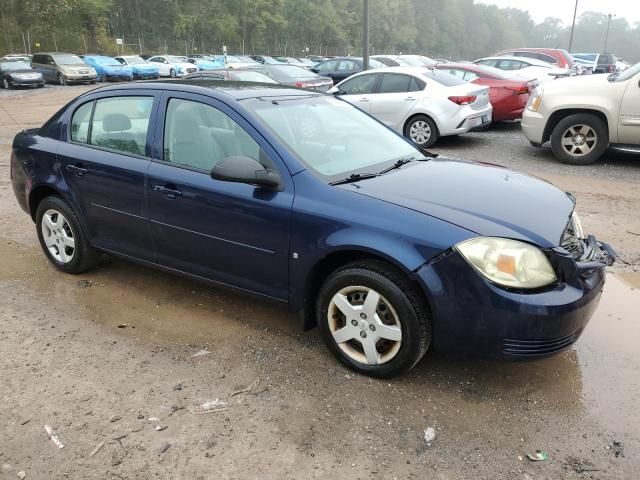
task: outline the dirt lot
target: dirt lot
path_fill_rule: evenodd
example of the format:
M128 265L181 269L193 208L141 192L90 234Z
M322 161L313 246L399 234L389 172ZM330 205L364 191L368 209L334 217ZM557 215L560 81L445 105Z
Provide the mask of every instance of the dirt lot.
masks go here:
M68 100L90 87L49 87L36 91L0 91L0 283L0 452L1 478L15 478L24 470L27 479L382 478L488 479L633 479L640 468L640 369L638 312L640 305L640 158L610 154L596 166L577 168L557 164L547 150L532 150L515 125L501 125L487 132L441 140L434 152L497 163L538 175L576 194L584 229L608 241L620 252L620 262L612 269L601 305L582 338L571 350L548 360L523 364L451 359L430 351L415 371L397 380L379 381L355 375L335 362L322 345L316 331L301 333L294 317L284 309L113 259L77 278L54 272L40 251L32 221L17 207L9 182L9 144L18 130L11 117L25 127L38 126ZM43 427L50 424L65 448L57 449ZM531 462L525 454L548 451L549 461ZM436 438L427 445L424 430L435 428ZM209 353L190 358L205 347Z

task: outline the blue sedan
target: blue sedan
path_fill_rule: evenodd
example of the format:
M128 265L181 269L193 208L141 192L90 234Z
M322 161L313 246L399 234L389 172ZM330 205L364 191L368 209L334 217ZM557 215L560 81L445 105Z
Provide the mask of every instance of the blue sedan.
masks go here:
M129 81L133 80L133 71L130 66L122 64L114 58L106 56L94 55L85 55L82 57L85 62L96 70L98 81Z
M133 75L133 79L147 80L148 79L159 79L159 70L158 66L148 62L139 56L135 55L127 55L115 57L116 61L123 65L127 65L131 67Z
M428 156L378 121L336 97L279 86L190 81L149 83L96 89L75 99L42 127L17 134L11 157L12 185L19 203L34 221L42 250L53 266L63 272L77 274L95 266L103 253L286 304L299 313L303 328L317 327L331 352L351 369L380 378L398 375L412 368L429 349L508 359L531 359L549 356L568 348L581 334L599 302L605 279L605 268L616 258L612 248L583 233L572 196L543 181L494 165Z

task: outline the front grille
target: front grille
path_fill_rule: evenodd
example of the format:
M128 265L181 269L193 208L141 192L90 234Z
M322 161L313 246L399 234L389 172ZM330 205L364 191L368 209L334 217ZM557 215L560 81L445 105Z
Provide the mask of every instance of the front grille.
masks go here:
M188 68L186 69L187 73L193 73L197 71L197 68Z
M549 355L560 351L568 347L576 341L580 332L563 337L541 340L526 340L504 339L502 351L506 355L514 357L532 357Z

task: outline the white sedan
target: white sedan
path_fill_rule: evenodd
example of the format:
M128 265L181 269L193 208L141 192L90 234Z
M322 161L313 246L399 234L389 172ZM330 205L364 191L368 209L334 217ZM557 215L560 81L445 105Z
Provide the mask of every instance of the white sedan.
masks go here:
M445 72L426 68L404 67L391 67L367 71L352 76L333 87L329 92L353 104L413 141L420 148L430 147L442 136L459 135L475 129L479 129L489 124L492 117L492 107L489 101L489 88L464 81Z
M568 68L561 68L555 67L551 64L540 60L525 57L505 56L497 57L486 57L475 61L474 63L494 67L511 74L515 77L521 77L527 79L537 79L540 84L558 77L563 77L570 76L573 72Z
M198 67L185 61L181 57L169 55L162 56L155 56L148 59L147 61L156 65L159 67L159 73L161 77L181 77L190 73L194 73L198 71Z

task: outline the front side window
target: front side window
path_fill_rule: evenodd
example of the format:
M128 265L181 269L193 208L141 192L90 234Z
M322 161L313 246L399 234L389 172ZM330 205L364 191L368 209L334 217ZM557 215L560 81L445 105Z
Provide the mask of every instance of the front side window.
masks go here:
M90 144L128 154L144 156L146 152L146 142L149 123L153 102L153 97L132 96L106 98L97 100L93 117L90 140Z
M88 102L78 108L73 115L71 125L71 140L77 142L88 143L88 139L89 125L94 102Z
M273 166L255 140L241 127L223 112L214 107L198 102L173 98L169 102L166 114L164 134L164 161L210 172L218 161L230 157L243 156L252 158L269 168Z
M342 84L339 88L342 93L350 95L367 94L371 94L375 86L378 76L377 74L369 74L365 75L362 75L351 79Z

